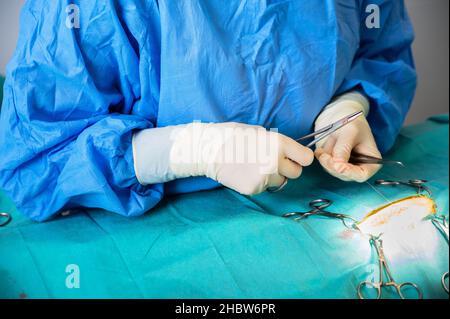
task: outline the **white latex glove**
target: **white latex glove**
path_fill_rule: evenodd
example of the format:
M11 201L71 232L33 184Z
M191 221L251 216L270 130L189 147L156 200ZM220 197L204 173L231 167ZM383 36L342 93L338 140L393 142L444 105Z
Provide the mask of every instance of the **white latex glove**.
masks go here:
M135 134L133 138L133 148L136 176L141 184L148 184L168 181L174 179L195 176L206 176L242 194L249 195L260 193L268 188L280 186L287 178L294 179L301 175L302 167L310 165L314 157L313 152L290 138L275 132L270 132L262 127L236 123L194 123L177 126L144 130ZM160 153L155 156L155 150Z
M317 144L315 155L324 169L333 176L345 181L349 181L364 182L374 175L381 167L381 165L367 164L363 164L355 165L348 163L352 150L362 154L382 158L378 149L369 125L365 117L361 116L335 132ZM325 108L316 120L315 125L315 130L322 128L352 113L359 111L363 111L366 117L369 111L369 104L366 98L358 93L348 93L341 96Z

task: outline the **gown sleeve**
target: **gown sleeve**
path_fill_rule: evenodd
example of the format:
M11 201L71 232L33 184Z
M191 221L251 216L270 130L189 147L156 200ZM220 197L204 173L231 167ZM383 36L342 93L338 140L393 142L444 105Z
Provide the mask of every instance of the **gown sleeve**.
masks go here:
M355 57L351 68L336 94L341 94L351 90L356 90L368 97L370 104L370 111L368 119L380 151L384 154L392 147L412 102L416 87L416 73L411 50L411 46L414 36L413 29L405 8L403 0L372 0L368 1L362 0L361 15L360 45ZM372 11L366 13L366 8L370 5L376 5L379 9L379 28L367 28L366 20Z
M146 48L139 43L140 39L158 46L157 31L151 25L152 18L156 19L157 9L152 1L138 4L147 7L140 8L130 1L79 1L79 28L74 26L72 1L53 1L35 0L26 2L21 12L20 35L15 53L8 66L0 122L0 187L8 193L20 211L35 221L46 221L60 211L80 207L102 208L125 216L140 215L155 205L162 198L162 184L143 186L138 183L134 172L131 139L134 130L154 127L156 98L152 99L148 92L152 90L157 91L157 67L152 65L158 59L151 56L158 50ZM135 12L144 12L145 16L139 17ZM137 113L137 109L148 111Z

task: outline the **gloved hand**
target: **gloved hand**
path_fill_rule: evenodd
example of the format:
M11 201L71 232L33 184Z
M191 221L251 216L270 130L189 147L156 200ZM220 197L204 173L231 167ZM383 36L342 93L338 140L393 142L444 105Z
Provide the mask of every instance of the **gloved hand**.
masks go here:
M194 123L186 125L151 129L140 131L133 136L133 145L136 176L141 184L148 184L168 181L174 179L195 176L206 176L242 194L249 195L260 193L270 187L280 186L287 178L294 179L301 175L302 167L310 165L314 157L313 152L290 138L278 133L268 131L262 127L237 123ZM163 146L161 141L166 141ZM155 155L157 150L160 155Z
M352 150L362 154L382 158L378 149L369 125L365 117L361 116L335 132L317 144L315 155L324 169L333 176L345 181L349 181L364 182L374 175L381 167L381 165L367 164L361 164L355 165L348 163L349 158ZM354 112L363 111L366 117L369 111L369 104L366 98L358 93L348 93L343 95L326 107L316 120L315 125L315 130L322 128Z

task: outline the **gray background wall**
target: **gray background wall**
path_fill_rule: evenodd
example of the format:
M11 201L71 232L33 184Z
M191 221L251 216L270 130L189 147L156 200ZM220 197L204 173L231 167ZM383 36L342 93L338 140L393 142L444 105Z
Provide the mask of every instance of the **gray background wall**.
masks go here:
M431 115L441 113L448 113L449 109L449 0L405 0L416 32L416 40L413 47L416 64L419 76L419 83L417 93L411 110L407 118L407 123L412 123L420 121ZM18 31L18 18L20 9L25 0L0 0L0 73L4 74L6 64L14 49Z

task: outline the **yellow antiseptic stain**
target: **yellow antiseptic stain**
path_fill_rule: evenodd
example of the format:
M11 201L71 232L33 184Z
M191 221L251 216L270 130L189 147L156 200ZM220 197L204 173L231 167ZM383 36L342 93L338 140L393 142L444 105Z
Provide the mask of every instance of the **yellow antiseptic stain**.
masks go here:
M431 259L435 258L436 251L439 240L439 234L427 217L436 213L436 204L430 197L423 195L417 195L404 198L388 204L374 210L369 213L357 224L359 229L363 234L377 236L382 235L382 239L384 244L384 250L387 256L397 263L407 263L420 258L427 258Z
M367 214L358 224L358 227L365 233L369 233L374 235L377 233L383 233L389 230L393 230L397 227L410 229L415 228L415 225L426 217L436 213L436 204L430 197L423 195L416 195L400 199L376 209Z

